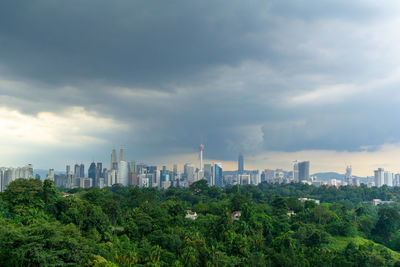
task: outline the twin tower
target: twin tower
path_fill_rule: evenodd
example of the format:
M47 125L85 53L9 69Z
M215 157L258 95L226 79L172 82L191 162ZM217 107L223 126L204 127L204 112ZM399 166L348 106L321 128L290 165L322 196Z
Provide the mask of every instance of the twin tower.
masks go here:
M112 150L111 159L111 169L118 169L118 163L116 153L116 149L114 149ZM124 149L122 147L120 150L120 160L119 160L120 162L125 161L124 153Z

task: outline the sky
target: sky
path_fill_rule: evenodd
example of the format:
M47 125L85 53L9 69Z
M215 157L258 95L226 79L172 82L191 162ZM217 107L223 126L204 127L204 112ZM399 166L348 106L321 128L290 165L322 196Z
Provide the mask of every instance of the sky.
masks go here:
M225 169L235 169L238 152L245 154L245 168L290 168L293 160L311 160L311 172L330 171L344 172L346 165L352 165L355 175L373 175L373 170L380 167L396 172L400 171L400 125L397 120L400 109L400 37L399 0L356 0L352 1L282 0L203 0L139 1L135 0L35 1L3 0L0 6L0 166L18 166L32 163L37 168L64 169L66 164L95 161L109 162L112 148L126 148L126 159L162 165L189 162L198 163L197 151L200 143L205 143L205 160L222 162Z

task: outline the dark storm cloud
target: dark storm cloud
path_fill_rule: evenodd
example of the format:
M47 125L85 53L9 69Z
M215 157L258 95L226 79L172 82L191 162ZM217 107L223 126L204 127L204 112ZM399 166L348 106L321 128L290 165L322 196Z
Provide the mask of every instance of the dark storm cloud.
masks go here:
M246 58L265 57L257 43L246 40L246 35L260 31L260 25L267 26L264 17L249 5L235 0L229 5L222 1L159 1L155 2L133 1L70 1L66 2L40 1L33 3L13 1L9 4L5 2L1 3L0 24L2 50L0 58L12 75L20 75L51 83L71 84L83 80L101 79L110 84L129 85L150 85L163 90L163 83L181 81L210 66L221 64L235 64Z
M381 29L373 28L390 13L386 7L368 1L208 1L97 1L1 1L0 7L0 80L7 81L0 84L0 100L2 104L33 114L42 111L58 112L70 106L83 106L87 109L130 125L131 131L116 131L101 137L115 143L130 147L135 158L194 151L201 140L206 143L206 155L214 158L233 159L239 151L258 153L273 150L295 151L304 149L358 150L400 140L399 130L396 124L390 123L398 109L394 98L389 101L375 91L379 84L371 88L367 87L370 81L382 78L391 70L393 56L382 52L393 45L378 47L373 35ZM333 86L332 92L338 84L351 84L350 88L366 88L349 95L341 89L334 95L325 90L320 97L297 101L295 97L316 91L325 86ZM387 86L387 95L393 94L394 87ZM325 103L326 98L337 98L337 101ZM386 38L389 34L378 36Z

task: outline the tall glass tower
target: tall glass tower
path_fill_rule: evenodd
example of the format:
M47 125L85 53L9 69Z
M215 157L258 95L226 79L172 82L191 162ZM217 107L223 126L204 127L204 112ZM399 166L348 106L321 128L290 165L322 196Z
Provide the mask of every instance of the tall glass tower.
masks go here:
M96 175L96 164L93 162L92 162L88 170L88 177L92 179L93 183L92 182L94 188L95 187L97 186Z
M241 152L238 157L238 174L243 174L244 172L244 158Z
M309 172L310 168L310 163L309 161L306 161L298 163L299 176L299 180L301 181L303 180L307 180L307 182L310 178Z
M215 186L222 187L223 185L223 176L222 165L219 163L215 163L214 166L214 176Z

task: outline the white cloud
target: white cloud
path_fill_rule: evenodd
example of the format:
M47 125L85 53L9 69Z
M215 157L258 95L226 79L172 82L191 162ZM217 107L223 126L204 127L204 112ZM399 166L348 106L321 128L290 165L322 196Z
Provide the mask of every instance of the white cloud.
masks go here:
M305 94L298 95L290 99L291 102L297 104L308 104L310 103L315 104L322 104L336 102L340 102L344 101L346 97L349 97L353 95L362 91L361 88L350 84L340 84L336 85L323 86L313 91L304 93Z
M127 126L110 118L100 117L98 114L86 111L83 107L72 107L67 109L60 113L46 112L40 112L36 115L32 115L24 114L17 110L6 107L0 108L0 142L2 145L7 144L14 144L17 146L29 146L33 145L71 147L80 147L84 145L89 145L106 142L107 141L98 136L104 133L128 128Z

